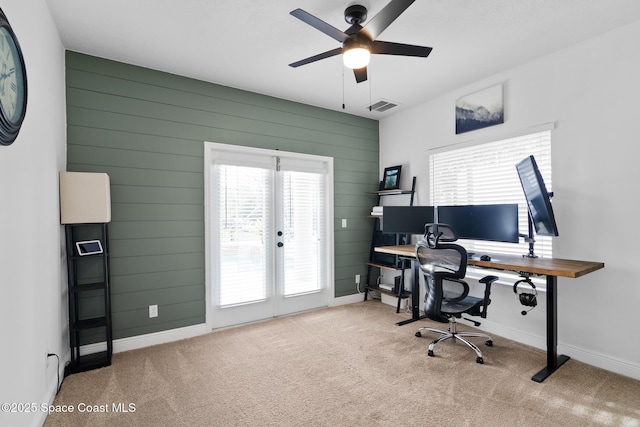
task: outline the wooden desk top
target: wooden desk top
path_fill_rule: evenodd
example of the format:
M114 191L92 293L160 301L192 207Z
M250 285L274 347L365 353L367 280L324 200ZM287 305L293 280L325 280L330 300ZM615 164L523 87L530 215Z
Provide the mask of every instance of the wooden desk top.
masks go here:
M552 258L530 258L516 255L496 254L489 254L491 257L491 261L482 261L478 259L469 259L467 264L471 265L501 270L506 270L534 274L573 278L577 278L597 270L604 268L604 263L600 262L583 261ZM415 245L401 245L399 246L386 246L376 247L374 251L378 252L414 258L415 256Z

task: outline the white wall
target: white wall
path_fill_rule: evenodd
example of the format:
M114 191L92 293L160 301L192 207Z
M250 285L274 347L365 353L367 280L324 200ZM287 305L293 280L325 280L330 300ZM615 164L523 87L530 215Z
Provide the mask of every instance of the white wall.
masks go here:
M3 0L0 5L12 25L20 43L26 62L28 82L28 101L26 117L17 140L10 146L0 146L0 324L2 349L0 353L0 402L21 402L48 403L55 395L57 358L46 359L47 351L68 358L65 269L58 204L58 172L65 167L65 140L64 50L46 4L44 0ZM15 414L0 412L0 425L15 426L40 425L45 417L42 413Z
M559 351L576 359L640 379L640 340L636 339L637 303L640 299L638 248L640 237L637 216L640 142L637 129L640 94L640 56L635 54L640 36L640 22L636 22L599 37L459 89L407 111L402 111L380 122L380 167L403 163L403 181L416 174L418 181L418 204L428 204L429 175L427 157L429 148L473 140L498 139L528 132L530 128L553 122L556 127L552 134L554 209L560 233L554 240L554 256L565 258L605 262L605 269L577 279L558 279ZM545 301L526 316L520 316L521 307L510 286L497 286L494 290L487 320L483 325L487 330L545 349ZM505 124L456 136L454 121L454 103L457 98L498 83L505 84ZM540 366L532 367L532 375L546 363L541 357Z

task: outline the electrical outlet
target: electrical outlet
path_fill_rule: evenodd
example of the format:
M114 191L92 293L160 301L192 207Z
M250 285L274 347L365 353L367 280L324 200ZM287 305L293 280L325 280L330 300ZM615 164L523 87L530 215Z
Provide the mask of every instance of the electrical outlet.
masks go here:
M149 308L149 318L153 318L158 317L158 305L150 305Z
M347 220L348 219L344 218L342 220L342 228L347 228Z
M359 285L360 283L360 274L356 274L355 277L355 283Z

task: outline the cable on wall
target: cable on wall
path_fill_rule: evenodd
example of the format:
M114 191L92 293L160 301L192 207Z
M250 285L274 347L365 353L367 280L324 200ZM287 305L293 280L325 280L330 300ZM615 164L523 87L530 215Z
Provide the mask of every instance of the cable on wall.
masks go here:
M56 370L57 374L57 379L56 396L60 390L61 386L60 377L60 359L58 355L53 353L48 353L47 356L47 358L54 356L57 358L57 366Z

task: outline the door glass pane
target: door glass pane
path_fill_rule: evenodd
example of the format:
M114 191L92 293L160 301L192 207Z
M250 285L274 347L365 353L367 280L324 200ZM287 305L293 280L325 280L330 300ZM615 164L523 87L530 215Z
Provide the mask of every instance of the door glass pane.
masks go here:
M282 188L282 216L284 237L283 278L283 296L290 296L319 291L325 286L323 256L325 250L324 225L323 215L324 211L324 174L290 171L282 171L281 182Z
M270 224L271 224L272 174L270 170L261 168L218 164L215 168L217 188L215 205L217 230L219 238L219 267L218 306L225 307L263 301L269 297L268 286L271 279Z

